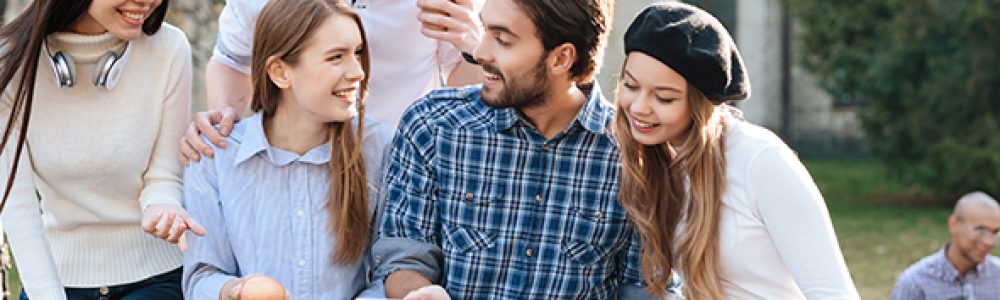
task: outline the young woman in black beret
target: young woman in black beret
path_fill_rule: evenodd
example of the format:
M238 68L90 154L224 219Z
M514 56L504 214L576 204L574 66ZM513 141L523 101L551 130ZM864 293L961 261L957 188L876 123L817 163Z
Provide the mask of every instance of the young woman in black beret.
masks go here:
M684 281L684 296L688 299L854 299L859 297L846 266L823 198L809 174L792 150L770 131L743 120L739 111L725 103L745 99L750 95L750 85L740 54L725 28L711 15L695 7L679 3L662 3L649 6L637 16L625 34L626 62L619 82L615 125L623 159L623 178L620 199L638 228L643 242L642 267L651 291L663 291L670 282L671 271L678 271Z

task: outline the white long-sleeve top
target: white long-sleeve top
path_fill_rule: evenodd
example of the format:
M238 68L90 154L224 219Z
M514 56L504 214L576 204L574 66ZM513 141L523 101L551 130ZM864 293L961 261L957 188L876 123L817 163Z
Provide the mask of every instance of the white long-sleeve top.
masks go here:
M60 50L68 53L76 63L76 84L70 88L59 88L44 49L39 61L34 101L25 148L18 166L16 179L2 218L24 287L32 300L65 299L63 287L92 287L130 283L181 267L182 257L176 246L145 233L141 227L142 209L153 203L181 204L182 195L181 182L182 167L179 161L177 145L189 120L191 73L190 47L184 34L175 27L166 24L153 36L142 35L128 43L131 53L122 70L122 77L110 91L93 85L93 71L99 57L108 51L120 49L124 43L110 34L94 35L55 33L47 38L53 52ZM0 181L6 182L13 158L16 135L3 152ZM4 91L0 112L5 125L10 112L14 88L9 88Z
M790 148L769 130L731 117L725 143L725 151L728 186L724 196L720 227L720 269L725 295L731 299L859 299L858 294L849 274L823 198L809 173Z

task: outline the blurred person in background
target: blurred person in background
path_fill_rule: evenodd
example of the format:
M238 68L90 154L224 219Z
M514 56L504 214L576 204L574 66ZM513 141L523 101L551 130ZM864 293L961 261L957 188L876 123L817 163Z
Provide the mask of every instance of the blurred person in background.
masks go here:
M954 208L953 214L947 219L951 240L938 251L922 259L905 270L899 277L892 295L893 300L946 299L1000 299L1000 258L990 254L1000 240L1000 207L995 199L983 192L972 192L960 198Z

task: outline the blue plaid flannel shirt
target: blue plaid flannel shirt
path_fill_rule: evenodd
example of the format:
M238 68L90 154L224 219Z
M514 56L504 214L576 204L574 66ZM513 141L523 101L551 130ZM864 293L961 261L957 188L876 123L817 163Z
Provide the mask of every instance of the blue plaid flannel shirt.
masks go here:
M376 263L375 276L383 278L396 270L413 270L445 287L453 299L651 299L644 289L639 262L641 253L638 235L617 199L620 176L619 153L608 126L613 116L613 106L604 100L596 86L569 127L551 139L547 139L514 110L489 107L481 100L479 86L433 91L410 107L404 115L393 142L385 178L386 205L379 238L373 248Z

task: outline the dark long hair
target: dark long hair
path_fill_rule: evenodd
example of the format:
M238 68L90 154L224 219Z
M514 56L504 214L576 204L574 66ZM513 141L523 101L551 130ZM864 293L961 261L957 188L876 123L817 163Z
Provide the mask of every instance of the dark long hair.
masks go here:
M251 108L255 111L262 112L265 119L272 118L281 100L281 90L270 78L267 72L268 60L274 56L291 65L296 65L306 43L316 30L331 16L338 15L351 18L359 28L363 40L367 41L363 25L359 16L340 0L272 0L264 8L258 18L254 35L251 58L251 77L253 89ZM337 237L337 243L331 256L335 262L346 264L359 260L370 242L371 219L368 210L368 188L364 159L361 154L365 102L368 83L368 75L361 80L359 91L360 98L357 103L358 123L356 132L349 122L331 122L328 127L331 146L330 179L326 207L330 218L329 225L330 234ZM371 74L369 53L366 45L362 50L360 61L365 74Z
M0 145L0 155L5 151L15 129L18 130L12 165L8 176L0 206L1 211L11 191L20 157L22 153L30 118L39 58L44 39L50 34L67 29L82 16L86 13L93 0L33 0L15 19L0 28L0 49L3 53L0 57L0 88L16 88L12 101L10 114L5 121L4 133ZM145 34L151 35L157 32L165 18L169 0L162 0L162 2L144 22L142 29ZM16 86L11 86L10 82L17 82ZM16 81L14 77L20 74Z

